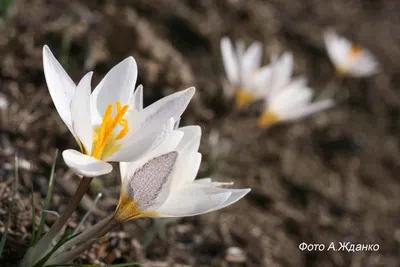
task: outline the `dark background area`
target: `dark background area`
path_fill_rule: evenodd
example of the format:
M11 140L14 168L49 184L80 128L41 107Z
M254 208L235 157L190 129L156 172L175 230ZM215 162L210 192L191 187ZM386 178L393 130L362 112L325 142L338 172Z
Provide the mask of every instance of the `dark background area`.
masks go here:
M42 47L47 43L76 83L89 70L95 70L93 88L111 67L126 57L134 55L139 67L139 83L144 84L145 105L173 92L195 85L197 92L182 119L182 125L199 124L203 130L202 146L203 161L199 177L211 175L220 181L234 181L236 187L252 187L251 193L235 205L210 214L171 221L154 221L142 219L126 223L85 253L77 262L101 263L144 262L143 266L269 266L400 266L400 177L399 125L400 111L400 2L377 0L359 1L291 0L210 0L60 1L40 0L22 1L16 0L0 21L0 97L8 102L8 107L0 110L0 231L3 233L9 210L15 153L19 155L21 180L18 190L16 205L12 208L12 222L1 266L13 266L22 257L30 238L32 202L30 196L30 185L34 187L37 221L47 189L48 178L55 149L77 148L76 144L58 115L46 87L42 66ZM223 88L228 85L222 65L218 42L224 35L250 43L256 39L264 43L264 63L268 63L270 55L288 50L294 52L295 74L306 75L314 91L333 90L338 100L349 94L347 101L339 101L335 108L297 123L276 126L264 131L257 129L255 111L236 113L232 102L224 97ZM379 59L383 71L378 76L362 79L338 79L325 51L321 33L329 27L365 46ZM92 224L114 209L118 199L119 179L116 171L112 174L97 179L69 226L74 227L99 191L104 195L86 225ZM61 212L78 181L59 157L51 209ZM307 252L297 249L301 242L329 246L330 242L350 242L354 244L379 244L379 251L346 252L340 251ZM144 234L155 231L154 239ZM54 216L49 215L49 224L54 221Z

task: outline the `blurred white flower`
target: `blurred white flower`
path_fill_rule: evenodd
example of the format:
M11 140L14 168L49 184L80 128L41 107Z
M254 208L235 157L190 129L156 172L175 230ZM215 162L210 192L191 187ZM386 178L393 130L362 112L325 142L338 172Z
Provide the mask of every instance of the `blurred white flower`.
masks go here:
M375 74L379 71L379 65L376 59L369 51L362 47L358 45L351 42L343 37L339 36L332 30L327 30L324 34L324 39L326 48L329 56L335 66L337 73L342 76L346 75L350 76L359 77L369 76Z
M122 186L119 204L115 213L115 220L121 222L140 217L177 217L192 216L218 210L234 203L248 193L251 189L231 189L224 187L233 183L213 183L210 178L195 180L201 161L201 155L198 151L201 137L201 129L197 126L187 126L174 131L158 148L138 161L131 163L121 163Z
M143 109L142 96L142 85L133 90L137 79L137 65L132 56L124 60L111 69L98 85L91 94L91 85L92 71L85 75L76 87L75 84L52 54L47 45L43 49L43 60L45 76L49 91L59 115L74 136L80 147L81 152L70 149L63 151L63 159L69 167L79 175L90 177L101 175L111 172L112 167L107 161L128 162L136 160L158 146L172 133L175 123L186 108L196 89L190 88L168 96Z
M236 42L236 47L234 47L230 39L226 37L221 39L221 50L224 68L231 85L229 95L233 95L236 94L236 107L240 110L252 102L262 98L264 88L260 87L260 83L265 75L265 68L260 69L262 54L262 46L260 42L253 42L246 50L244 42L240 41Z
M272 63L269 67L269 78L265 80L265 84L264 88L268 89L264 96L264 110L258 121L258 126L261 128L266 128L283 121L289 121L296 120L331 107L334 105L333 100L323 100L312 103L313 92L311 88L307 87L307 82L305 78L301 77L291 80L293 65L293 57L291 53L286 53L277 60Z

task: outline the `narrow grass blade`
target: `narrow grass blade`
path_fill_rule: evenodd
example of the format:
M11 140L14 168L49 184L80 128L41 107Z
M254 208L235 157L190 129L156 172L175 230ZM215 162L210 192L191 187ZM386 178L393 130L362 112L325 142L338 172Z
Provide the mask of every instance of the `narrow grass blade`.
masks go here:
M15 174L13 186L12 191L12 198L11 203L9 209L8 219L6 224L5 226L5 230L2 236L0 243L0 258L1 258L6 241L9 227L11 223L11 217L12 209L15 203L15 198L17 190L18 182L19 178L18 169L18 157L16 154L15 159Z
M48 189L45 201L43 208L43 210L48 210L50 206L51 198L54 185L55 177L55 172L56 162L58 155L58 148L55 153L55 154L52 166L49 180ZM43 232L44 226L46 219L46 213L42 212L40 221L36 236L36 241L41 238L41 236Z
M81 221L80 221L78 225L75 229L73 233L73 234L77 234L78 230L82 227L84 223L92 212L100 198L102 197L102 193L98 193L98 194L93 202L91 207L90 208L85 214Z
M7 12L14 2L14 0L1 0L0 3L0 15L6 14Z
M132 263L127 263L117 264L107 265L107 267L125 267L132 266L136 266L143 263L139 262L130 262Z
M59 264L55 265L46 265L43 267L104 267L103 265L81 264ZM143 263L139 262L132 262L130 263L115 264L109 265L105 265L105 267L123 267L136 266Z
M36 243L36 237L37 239L36 233L37 235L35 219L36 217L35 207L34 192L33 185L33 181L31 181L31 187L30 185L31 193L32 211L32 229L31 238L29 246L31 246Z
M102 265L98 265L84 264L59 264L53 265L53 264L51 265L46 265L43 267L103 267Z
M55 246L41 259L32 267L42 267L51 256L64 244L76 236L74 235L73 235L71 230L67 229Z
M68 68L68 62L71 46L72 36L71 31L70 29L66 29L64 32L61 47L61 52L60 61L62 64L64 66Z

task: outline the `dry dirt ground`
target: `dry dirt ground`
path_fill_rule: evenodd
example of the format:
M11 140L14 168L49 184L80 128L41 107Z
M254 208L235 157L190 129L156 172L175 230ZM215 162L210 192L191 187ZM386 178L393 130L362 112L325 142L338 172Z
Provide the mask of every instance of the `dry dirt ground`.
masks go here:
M127 223L102 240L75 262L104 263L143 262L142 266L355 266L400 266L400 164L399 138L400 120L400 2L377 0L274 0L270 1L254 0L164 0L106 1L16 0L6 19L0 23L0 95L9 102L8 108L1 111L0 148L0 228L1 233L8 215L15 153L19 154L21 180L18 190L16 205L12 208L12 222L1 266L13 266L22 256L29 241L31 228L31 210L30 185L34 187L37 221L45 193L54 150L77 146L58 116L46 88L42 67L41 51L44 44L49 45L76 82L89 70L95 70L94 85L117 62L130 55L134 56L139 65L139 81L145 88L145 103L150 103L171 92L193 86L197 86L197 93L183 117L183 125L200 124L204 130L201 148L204 157L200 177L211 174L221 181L233 180L237 187L252 187L252 192L238 203L219 212L175 221L154 221L143 219ZM270 54L291 50L295 55L295 74L305 74L315 91L334 90L339 103L335 108L298 123L277 126L267 131L260 131L255 125L257 109L240 114L234 113L232 103L221 93L227 84L220 57L219 40L224 35L243 39L248 43L258 39L265 44L266 64ZM321 34L328 26L366 46L378 57L382 65L382 74L366 79L338 79L326 55ZM116 172L96 181L74 218L80 218L98 192L105 193L87 226L113 210L118 197L119 179ZM59 157L51 209L58 211L63 209L77 181ZM350 242L354 244L380 244L377 252L301 251L297 248L301 242L328 245L332 242ZM49 214L49 224L55 219ZM220 136L215 146L216 133Z

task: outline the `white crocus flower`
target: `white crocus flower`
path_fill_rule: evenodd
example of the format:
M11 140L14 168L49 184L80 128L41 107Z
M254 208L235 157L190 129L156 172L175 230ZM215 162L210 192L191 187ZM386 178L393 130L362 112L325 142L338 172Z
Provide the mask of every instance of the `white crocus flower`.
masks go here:
M177 217L192 216L218 210L234 203L248 193L251 189L230 189L225 187L233 183L213 183L210 178L195 180L201 161L201 155L198 151L201 135L200 126L187 126L174 131L166 141L150 154L135 162L122 165L121 169L122 181L120 200L114 216L117 223L140 217Z
M271 64L271 73L270 78L265 85L268 89L268 91L265 95L264 104L264 110L258 121L258 126L261 128L266 128L283 121L293 121L323 110L333 106L334 102L331 100L325 100L314 102L312 102L313 90L307 86L307 82L305 78L301 77L291 80L293 65L293 58L290 53L286 53Z
M224 68L231 85L229 95L232 95L236 94L236 107L240 110L252 102L262 98L263 94L263 88L259 86L260 82L268 73L268 67L260 68L262 53L262 46L260 42L253 42L246 50L244 42L240 41L236 42L236 47L234 47L230 39L226 37L221 39L221 50Z
M90 177L101 175L111 172L112 168L108 161L129 162L136 160L156 147L165 140L173 130L174 124L180 117L187 106L194 93L195 89L191 88L168 96L143 109L142 96L142 85L134 90L137 77L137 65L132 56L124 60L111 69L94 90L91 93L91 83L92 71L85 75L76 87L75 84L52 54L47 45L43 49L43 60L45 77L51 97L60 116L79 144L81 152L70 149L63 151L63 159L69 167L79 175Z
M362 47L358 45L351 42L343 37L339 36L332 30L327 30L324 34L324 39L326 48L329 56L335 66L337 73L342 76L348 75L349 76L360 77L369 76L375 74L379 71L379 65L376 59L369 51Z

